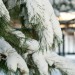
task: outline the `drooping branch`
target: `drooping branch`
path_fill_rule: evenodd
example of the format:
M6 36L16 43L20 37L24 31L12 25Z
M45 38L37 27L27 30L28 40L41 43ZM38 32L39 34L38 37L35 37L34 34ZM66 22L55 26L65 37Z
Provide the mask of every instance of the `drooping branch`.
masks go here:
M75 75L75 66L74 68L75 64L71 61L73 60L69 60L69 59L58 55L54 52L50 52L49 56L47 56L47 62L50 64L52 61L53 63L54 64L56 68L65 73L68 75Z
M53 63L56 67L57 68L69 75L75 75L75 67L74 69L75 64L71 63L72 62L68 60L63 57L59 56L56 54L52 52L51 52L48 54L50 55L45 57L43 54L42 57L43 58L41 61L40 58L38 59L38 55L37 53L36 58L39 60L39 65L38 62L36 62L36 60L34 61L38 64L39 67L42 63L43 64L43 62L41 63L42 60L44 59L44 56L45 58L44 62L46 59L46 62L50 65ZM4 29L6 31L3 31L3 29L1 31L0 29L1 33L0 31L1 36L3 36L7 42L8 42L14 47L21 52L18 53L23 53L25 52L25 46L24 48L25 44L25 33L24 35L21 31L17 31L13 29L12 30L9 26L9 29ZM11 57L7 57L10 59L10 62L14 60L16 60L15 57L17 55L13 54L12 55ZM42 68L44 72L47 70L46 68L44 69L42 67L41 72L42 70ZM30 44L32 45L31 48L33 45L33 49L34 47L35 49L34 44ZM11 59L13 55L14 59ZM43 74L47 75L47 73L45 73ZM11 63L9 64L13 65L15 64L11 64ZM50 9L49 14L51 11ZM7 65L10 67L12 66ZM8 61L6 62L10 63ZM7 24L2 24L5 25ZM30 9L29 11L31 11ZM44 41L43 43L45 43ZM42 54L42 52L40 53ZM41 15L42 17L42 14ZM31 16L30 17L31 19ZM53 21L54 23L54 20ZM23 52L22 51L23 49ZM33 55L33 52L32 53ZM46 52L45 53L46 55ZM17 59L18 61L18 58Z
M19 68L21 73L23 74L21 75L29 75L29 70L24 59L20 56L17 52L9 43L5 41L3 37L1 38L0 39L0 53L3 55L1 56L5 55L6 57L6 61L8 69L13 72L16 72L17 68Z
M0 0L0 17L4 17L6 21L10 21L10 18L9 13L4 4L2 0Z

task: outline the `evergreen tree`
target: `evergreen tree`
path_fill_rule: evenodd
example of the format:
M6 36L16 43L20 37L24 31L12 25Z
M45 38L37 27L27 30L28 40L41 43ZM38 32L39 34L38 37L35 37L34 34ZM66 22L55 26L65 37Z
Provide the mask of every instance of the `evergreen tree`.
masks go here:
M43 3L42 0L21 0L19 4L19 0L9 0L3 1L7 4L4 5L4 4L2 0L0 0L0 61L0 70L4 72L2 73L5 73L5 75L51 75L49 74L53 75L54 70L59 71L56 69L59 69L63 75L73 75L75 74L75 70L74 65L70 60L66 60L65 58L58 55L54 52L55 48L62 42L62 33L59 24L58 20L57 20L52 7L49 1L50 0L43 0ZM17 19L21 21L23 27L14 29L11 25L11 23L9 22L14 19ZM12 5L9 3L11 3L11 1L15 4ZM10 20L10 16L13 18ZM5 5L7 5L7 9L5 6ZM17 12L17 13L15 12L16 10ZM10 13L10 15L9 17L9 13ZM20 17L19 15L20 12ZM7 11L9 10L9 12Z

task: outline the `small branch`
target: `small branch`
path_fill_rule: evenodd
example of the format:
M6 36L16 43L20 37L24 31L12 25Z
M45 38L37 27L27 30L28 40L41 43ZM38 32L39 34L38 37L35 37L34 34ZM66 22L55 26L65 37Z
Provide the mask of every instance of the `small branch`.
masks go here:
M60 56L55 53L50 53L49 58L46 58L51 62L53 62L56 67L56 68L60 69L60 70L68 75L75 75L75 66L74 68L75 65L72 61L67 59L67 58Z

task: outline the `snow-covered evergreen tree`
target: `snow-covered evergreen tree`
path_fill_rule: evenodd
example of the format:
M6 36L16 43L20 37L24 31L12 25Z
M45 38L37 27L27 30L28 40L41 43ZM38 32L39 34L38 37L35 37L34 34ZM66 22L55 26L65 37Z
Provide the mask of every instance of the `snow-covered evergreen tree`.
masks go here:
M5 3L7 1L8 4L5 5L8 5L7 8L5 6L2 0L0 0L0 71L6 75L54 75L54 70L57 71L59 70L62 74L63 75L67 74L68 75L75 75L75 69L74 65L71 61L66 59L66 58L60 56L55 53L55 49L62 41L62 34L59 23L55 15L52 7L49 1L50 0L19 0L12 0L14 1L12 5L10 1L13 1L11 0L4 0ZM18 29L15 29L11 27L9 12L8 11L9 10L16 6L17 3L18 5L18 9L20 6L20 17L22 25L22 28ZM7 9L8 7L8 10ZM12 14L11 15L12 17Z

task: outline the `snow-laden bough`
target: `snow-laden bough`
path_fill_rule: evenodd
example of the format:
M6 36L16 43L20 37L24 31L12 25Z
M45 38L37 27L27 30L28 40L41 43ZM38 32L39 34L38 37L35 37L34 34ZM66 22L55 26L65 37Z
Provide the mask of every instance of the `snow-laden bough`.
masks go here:
M57 20L52 7L49 1L50 0L42 0L44 1L40 0L25 0L26 4L26 5L28 12L29 23L30 23L35 26L36 24L35 30L39 37L40 46L40 50L44 50L44 49L48 50L48 49L52 50L52 48L55 44L56 41L58 45L59 44L60 44L62 40L62 34L59 24L58 20Z
M16 72L17 68L19 68L21 73L23 74L21 75L29 75L29 70L26 64L26 63L22 57L18 54L14 48L12 48L10 44L3 39L5 38L0 38L0 53L6 55L7 56L6 60L8 69L12 71L12 72Z
M32 54L32 58L38 69L40 73L40 75L49 75L48 70L48 65L44 58L43 54L41 53L43 52L39 52L39 49L40 45L39 47L39 42L33 39L30 39L26 41L26 45L28 50L27 53L26 53L23 55L26 60L28 54Z
M26 58L28 54L32 54L32 58L38 69L40 73L40 75L49 75L49 70L48 72L49 66L55 65L55 67L63 71L64 72L65 72L69 75L75 75L75 74L74 70L75 72L74 64L72 63L68 60L62 57L57 55L57 54L52 51L52 45L54 45L56 41L56 43L61 43L62 37L62 33L60 28L59 23L56 18L54 14L53 8L52 7L50 3L49 4L49 0L23 0L25 1L28 12L29 23L30 23L35 26L35 30L37 33L39 37L39 42L35 40L31 39L33 40L25 40L25 36L21 32L17 31L9 32L11 33L15 35L16 35L17 38L23 38L21 39L20 40L20 44L18 44L22 46L19 47L26 46L27 48L27 53L24 54L25 59ZM29 75L29 70L25 62L21 56L17 53L15 49L11 47L12 46L8 44L10 43L8 43L2 38L0 38L0 53L6 55L7 57L7 61L6 59L8 69L10 69L10 70L15 72L17 69L18 68L19 68L23 75ZM9 20L9 14L7 10L4 5L3 5L2 0L0 0L1 1L0 4L1 6L0 7L3 6L3 9L5 11L0 11L0 17L6 16ZM1 7L0 10L2 10ZM7 14L4 13L7 12ZM42 49L43 51L43 52L41 51Z
M48 50L46 51L45 49L42 53L42 51L39 51L39 42L33 39L32 40L28 40L27 42L27 46L28 52L24 54L24 58L28 58L27 57L28 54L32 54L32 58L38 69L40 73L40 75L49 75L50 73L49 74L50 70L52 72L50 68L54 68L53 69L56 68L60 70L60 72L62 72L68 75L74 75L75 74L75 70L74 66L75 64L71 61L73 60L70 60L61 56L57 55L54 51L50 50L52 51ZM54 67L53 66L54 64Z
M4 4L2 0L0 0L0 17L4 17L4 18L6 21L10 21L10 18L9 13Z

